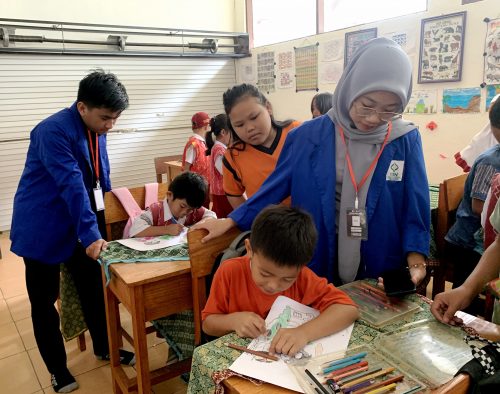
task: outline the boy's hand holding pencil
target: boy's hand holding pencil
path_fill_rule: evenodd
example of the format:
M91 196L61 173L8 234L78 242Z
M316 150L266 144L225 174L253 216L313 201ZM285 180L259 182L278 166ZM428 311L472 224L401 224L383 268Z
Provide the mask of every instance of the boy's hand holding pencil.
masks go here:
M232 327L233 325L234 330L239 337L246 338L256 338L261 335L266 333L266 329L265 322L260 316L253 312L236 312L230 315L233 321Z

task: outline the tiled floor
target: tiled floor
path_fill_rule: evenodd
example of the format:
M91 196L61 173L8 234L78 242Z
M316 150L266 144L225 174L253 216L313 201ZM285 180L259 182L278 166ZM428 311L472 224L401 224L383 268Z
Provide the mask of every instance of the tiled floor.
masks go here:
M0 393L8 394L54 393L50 383L50 377L38 351L33 332L30 314L30 306L25 285L23 260L10 252L10 243L7 232L0 236L0 244L2 255L0 262ZM112 393L110 368L109 363L96 360L92 351L91 337L86 333L87 351L79 352L75 339L66 343L66 348L68 359L68 366L81 387L75 393L83 394L88 393L96 393L103 394ZM148 339L150 368L157 368L164 365L168 353L168 349L164 341L149 334ZM188 386L178 378L153 386L153 393L176 394L185 394ZM126 329L131 333L130 318L126 312L122 312L122 322ZM135 373L131 367L130 374Z

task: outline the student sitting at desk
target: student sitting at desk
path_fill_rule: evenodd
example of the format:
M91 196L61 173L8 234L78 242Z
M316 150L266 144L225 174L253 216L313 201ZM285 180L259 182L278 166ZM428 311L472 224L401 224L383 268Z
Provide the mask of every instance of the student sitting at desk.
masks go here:
M208 190L207 184L201 175L189 171L182 173L175 178L170 185L164 200L152 204L140 215L135 218L129 231L130 237L140 237L166 235L179 235L185 226L189 226L194 224L203 219L210 218L216 218L215 213L210 210L203 207L202 205L206 198Z
M342 330L356 320L358 312L354 302L344 293L306 267L313 254L317 238L317 234L312 218L302 210L281 206L272 206L263 210L254 221L250 239L244 240L248 255L224 261L216 272L206 306L202 313L203 329L208 335L221 336L234 331L241 337L254 338L266 332L264 319L278 296L282 295L319 310L321 314L316 318L296 328L281 328L274 337L269 352L293 355L302 349L309 342Z

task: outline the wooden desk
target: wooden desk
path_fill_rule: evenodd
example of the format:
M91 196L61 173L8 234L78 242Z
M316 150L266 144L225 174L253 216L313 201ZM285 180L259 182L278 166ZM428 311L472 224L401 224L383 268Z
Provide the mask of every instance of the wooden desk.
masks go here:
M152 385L190 370L191 358L150 372L149 367L145 325L148 321L193 308L191 271L189 261L169 261L150 263L117 263L110 266L112 278L105 290L106 313L110 346L110 352L113 388L114 393L127 393L133 391L150 394ZM121 343L121 335L129 339L121 327L118 305L121 302L131 315L133 330L133 343L136 359L137 378L128 379L119 361L119 350ZM106 284L106 279L103 271L103 279Z
M277 386L265 383L259 386L257 386L250 381L236 376L233 376L223 381L223 384L229 394L251 393L274 394L291 394L295 392ZM431 392L434 394L466 394L468 390L470 382L470 376L463 374L452 379L452 380ZM500 341L500 326L478 318L466 322L467 326L472 327L482 336L493 341Z
M176 160L174 161L168 161L164 163L167 165L167 171L168 181L169 183L178 175L183 171L181 169L182 165L182 161L180 160Z

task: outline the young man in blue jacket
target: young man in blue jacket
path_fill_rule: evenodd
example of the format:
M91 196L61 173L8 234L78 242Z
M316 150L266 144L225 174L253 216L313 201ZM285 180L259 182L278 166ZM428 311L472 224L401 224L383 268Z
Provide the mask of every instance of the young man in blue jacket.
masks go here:
M14 207L11 231L12 251L24 259L26 271L26 284L31 306L34 334L41 355L51 375L51 381L55 392L70 392L79 387L68 369L63 339L59 327L59 316L54 305L59 293L60 263L65 263L73 278L80 298L85 319L91 335L95 354L98 359L109 359L109 352L105 311L100 266L96 260L102 250L106 248L103 193L111 189L109 163L106 148L106 134L114 125L117 119L128 106L128 96L125 88L113 74L100 70L90 73L80 81L77 100L71 107L62 110L39 123L31 133L26 162L14 200ZM135 362L133 353L123 352L122 362L129 364Z

